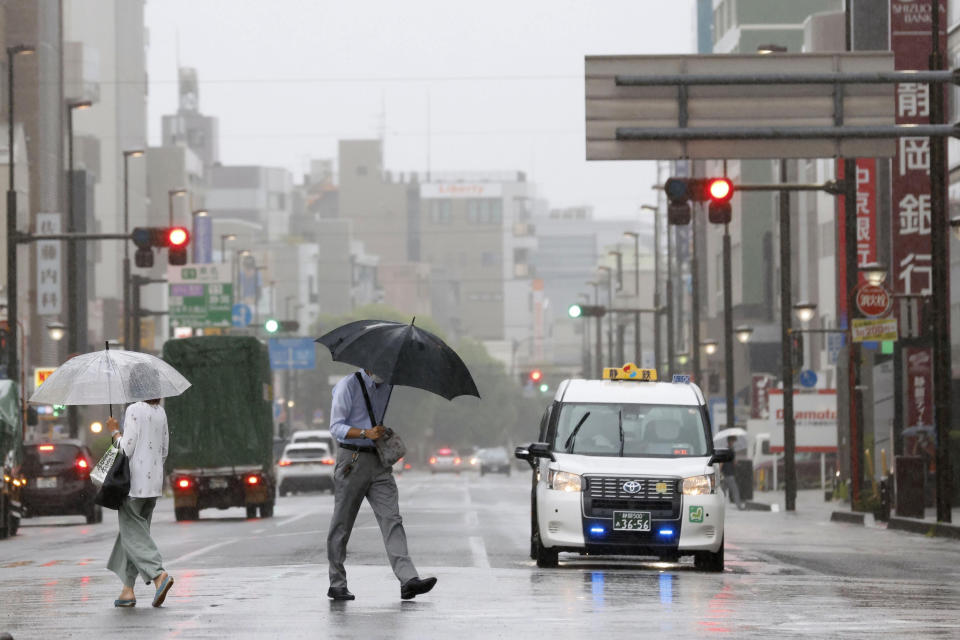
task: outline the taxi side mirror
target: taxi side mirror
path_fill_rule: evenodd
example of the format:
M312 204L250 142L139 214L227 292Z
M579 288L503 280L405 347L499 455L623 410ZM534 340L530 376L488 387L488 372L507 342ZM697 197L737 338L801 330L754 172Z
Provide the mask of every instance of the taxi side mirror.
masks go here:
M733 450L724 448L725 449L716 449L707 464L712 465L716 462L724 463L734 461L734 454Z
M536 443L533 443L528 447L530 458L547 458L555 462L555 458L552 451L551 451L549 443L543 442Z

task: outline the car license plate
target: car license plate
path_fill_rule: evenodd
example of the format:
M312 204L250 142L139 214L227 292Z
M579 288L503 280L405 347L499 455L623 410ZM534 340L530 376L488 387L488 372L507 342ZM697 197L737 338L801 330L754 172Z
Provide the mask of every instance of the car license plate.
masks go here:
M640 531L651 531L651 512L618 511L613 512L613 530Z
M41 477L37 478L36 485L37 487L42 489L47 488L57 488L57 477Z
M222 478L211 478L209 481L209 487L212 489L222 489L226 488L228 484L226 479Z

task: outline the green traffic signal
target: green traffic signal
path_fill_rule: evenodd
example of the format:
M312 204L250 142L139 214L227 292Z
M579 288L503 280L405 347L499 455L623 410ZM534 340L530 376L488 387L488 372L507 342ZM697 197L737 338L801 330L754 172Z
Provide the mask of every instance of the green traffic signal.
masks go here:
M267 320L264 324L264 329L269 333L275 333L279 330L280 324L276 319L270 319Z
M549 391L549 385L545 383L544 383L539 386L539 388L540 392L545 393Z
M573 304L568 307L568 316L571 318L579 318L582 314L582 310L581 305L577 304Z

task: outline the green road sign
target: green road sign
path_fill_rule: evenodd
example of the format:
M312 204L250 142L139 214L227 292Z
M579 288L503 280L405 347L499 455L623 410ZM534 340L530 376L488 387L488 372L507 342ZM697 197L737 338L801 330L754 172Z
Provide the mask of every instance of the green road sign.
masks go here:
M181 266L172 266L168 269L169 303L169 314L172 327L230 327L232 323L233 287L230 270L228 266L215 264L192 264Z

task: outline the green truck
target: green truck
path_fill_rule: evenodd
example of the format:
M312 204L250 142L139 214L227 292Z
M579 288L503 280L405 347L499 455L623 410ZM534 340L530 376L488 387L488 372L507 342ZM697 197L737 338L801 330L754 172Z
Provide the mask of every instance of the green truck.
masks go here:
M199 519L199 510L209 508L246 507L247 518L273 516L276 488L273 459L272 379L267 347L256 338L244 336L205 336L166 341L162 357L192 383L182 395L165 399L170 433L170 444L166 467L174 497L175 515L178 521Z
M0 380L0 474L0 540L17 534L22 514L20 498L20 489L24 480L19 472L22 455L22 424L18 396L19 391L16 383L10 380Z

